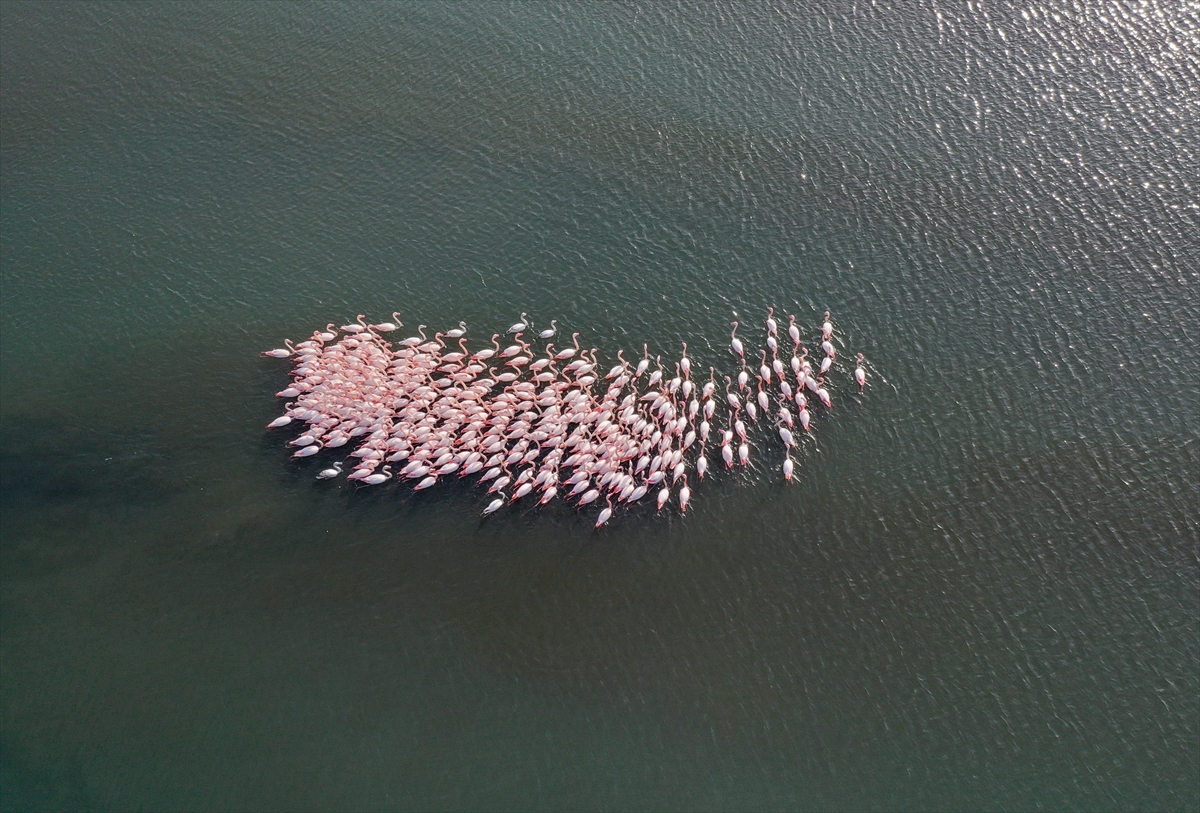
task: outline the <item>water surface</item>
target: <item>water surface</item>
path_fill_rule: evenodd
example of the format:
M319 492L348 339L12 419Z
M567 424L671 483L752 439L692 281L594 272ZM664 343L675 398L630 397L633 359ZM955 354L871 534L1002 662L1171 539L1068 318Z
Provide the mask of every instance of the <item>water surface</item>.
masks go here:
M8 4L0 10L0 387L0 665L0 791L5 809L190 808L1195 809L1199 804L1200 295L1197 15L1180 4L935 5L575 4ZM320 460L291 463L283 435L265 433L288 367L257 352L359 313L491 334L527 311L539 328L553 318L605 356L650 347L724 367L728 320L760 321L768 304L811 325L830 308L849 352L864 351L877 374L864 398L843 385L786 489L766 443L748 473L703 482L686 517L635 508L596 534L592 515L561 506L513 509L482 522L477 488L360 490L312 480Z

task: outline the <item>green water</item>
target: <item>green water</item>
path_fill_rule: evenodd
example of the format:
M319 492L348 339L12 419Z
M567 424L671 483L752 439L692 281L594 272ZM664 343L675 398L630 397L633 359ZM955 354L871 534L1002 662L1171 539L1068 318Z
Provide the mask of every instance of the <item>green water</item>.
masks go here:
M892 809L1196 809L1200 804L1200 446L1200 211L1195 14L1171 5L987 7L539 4L5 4L0 9L0 793L3 809L491 808ZM688 514L627 510L596 534L593 516L562 505L509 510L482 522L483 491L464 482L422 492L315 482L320 460L292 463L284 435L266 433L288 366L257 353L359 313L445 329L466 319L477 342L527 312L539 328L553 319L604 357L688 349L697 367L727 366L728 321L759 325L769 304L811 326L830 308L848 349L872 360L872 386L861 399L844 383L798 458L797 483L778 482L778 448L757 445L751 470L698 484Z

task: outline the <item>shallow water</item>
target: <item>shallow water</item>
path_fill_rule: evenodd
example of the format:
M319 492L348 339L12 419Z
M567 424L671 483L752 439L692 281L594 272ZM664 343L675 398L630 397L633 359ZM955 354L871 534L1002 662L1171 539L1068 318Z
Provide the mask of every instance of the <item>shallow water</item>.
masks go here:
M1197 16L1172 4L911 9L899 3L813 7L499 4L77 5L0 7L0 387L0 689L0 791L4 808L204 808L1195 809L1199 804L1200 295ZM757 445L752 471L699 484L687 517L635 508L594 533L594 513L522 507L481 521L482 493L464 483L423 492L314 482L320 460L291 463L283 435L266 433L288 367L257 352L361 313L447 328L465 318L477 341L527 311L540 328L552 318L610 359L619 348L674 353L683 339L697 366L723 365L729 318L760 323L767 304L811 326L832 309L845 347L872 360L872 385L862 398L842 385L786 489L777 479L778 446Z

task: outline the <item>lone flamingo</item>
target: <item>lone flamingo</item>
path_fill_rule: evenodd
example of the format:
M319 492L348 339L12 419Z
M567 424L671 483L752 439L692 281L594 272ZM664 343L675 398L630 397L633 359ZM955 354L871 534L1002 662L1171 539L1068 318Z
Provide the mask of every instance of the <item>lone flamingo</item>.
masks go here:
M594 526L598 528L607 523L613 514L612 499L611 494L607 499L607 505L600 513Z

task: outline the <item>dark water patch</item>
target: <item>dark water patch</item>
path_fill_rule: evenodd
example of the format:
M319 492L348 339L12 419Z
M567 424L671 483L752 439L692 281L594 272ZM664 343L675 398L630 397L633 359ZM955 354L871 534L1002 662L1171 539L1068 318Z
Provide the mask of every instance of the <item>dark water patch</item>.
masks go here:
M173 490L155 474L165 461L161 451L154 449L154 440L146 434L125 435L105 427L63 424L26 416L9 422L0 429L0 501L8 508L17 508L20 503L56 504L85 501L119 504L159 503L170 497Z
M62 754L55 754L52 758L45 754L25 754L18 744L0 739L0 808L7 810L31 810L46 806L63 811L105 810L90 793L81 767L78 762ZM46 769L52 763L55 769Z

